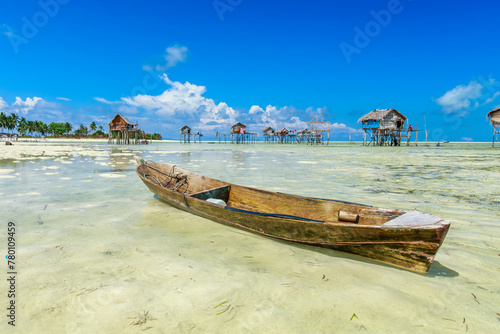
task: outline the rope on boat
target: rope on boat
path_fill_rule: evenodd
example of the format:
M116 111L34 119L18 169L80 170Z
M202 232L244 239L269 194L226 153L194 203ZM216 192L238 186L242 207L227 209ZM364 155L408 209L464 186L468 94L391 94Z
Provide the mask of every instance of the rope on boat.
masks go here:
M176 184L173 189L173 191L175 191L179 188L184 184L186 183L185 181L187 180L183 179L181 180L179 180Z
M170 181L173 179L174 174L173 174L175 170L175 165L173 165L170 172L162 182L162 184L166 182L168 178L169 179L170 177ZM168 185L168 183L171 183L169 182L165 185Z
M150 176L154 178L154 179L159 185L168 189L171 181L175 178L179 181L173 186L173 191L177 191L183 184L186 188L184 195L189 195L189 185L187 181L187 176L180 174L175 175L174 173L176 165L173 165L169 173L166 173L159 169L148 164L144 161L144 165L166 176L166 178L161 182L153 175L144 173L144 177L146 178ZM170 180L165 184L165 183L169 178Z
M145 179L146 178L150 177L154 178L154 179L160 186L161 184L160 182L154 175L150 174L144 174Z

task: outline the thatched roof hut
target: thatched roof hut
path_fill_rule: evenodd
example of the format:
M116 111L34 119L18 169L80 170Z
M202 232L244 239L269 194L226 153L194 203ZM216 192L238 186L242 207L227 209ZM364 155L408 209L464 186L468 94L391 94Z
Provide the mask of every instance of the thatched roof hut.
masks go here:
M285 128L282 128L278 130L277 133L278 135L285 136L283 135L288 135L289 131L289 130Z
M246 125L240 122L237 122L237 123L231 126L231 133L245 133L246 129Z
M362 129L375 129L377 128L382 130L389 129L399 129L404 128L404 124L407 119L406 117L394 108L388 109L376 109L361 117L358 121L362 123Z
M131 130L135 127L134 126L126 117L119 114L116 114L112 120L108 123L108 127L110 131L116 130L115 131Z
M184 125L184 126L180 128L180 134L190 134L191 132L191 128L186 125Z
M500 108L498 108L491 111L487 114L487 118L489 118L491 122L492 125L496 127L496 126L500 126Z
M272 127L267 127L267 128L263 130L263 134L266 135L274 135L275 131Z

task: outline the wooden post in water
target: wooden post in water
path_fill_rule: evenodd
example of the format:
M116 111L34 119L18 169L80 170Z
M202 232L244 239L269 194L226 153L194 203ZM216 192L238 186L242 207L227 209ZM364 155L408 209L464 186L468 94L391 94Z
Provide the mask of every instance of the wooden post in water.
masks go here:
M428 133L426 128L426 124L425 115L424 118L424 123L425 139L425 146L428 146L427 141L428 137Z
M415 138L415 143L417 147L418 145L418 125L416 122L416 128L415 133L416 131Z

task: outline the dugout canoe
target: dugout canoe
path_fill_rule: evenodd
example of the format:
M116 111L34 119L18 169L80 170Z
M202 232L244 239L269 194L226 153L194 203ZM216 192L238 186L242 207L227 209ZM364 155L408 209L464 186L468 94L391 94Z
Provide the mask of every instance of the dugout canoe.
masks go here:
M397 267L420 273L427 272L450 227L450 223L438 217L416 211L388 210L370 206L334 200L304 197L241 186L211 178L187 171L170 164L149 162L137 158L136 172L149 190L173 206L213 221L273 238L332 249L357 255Z

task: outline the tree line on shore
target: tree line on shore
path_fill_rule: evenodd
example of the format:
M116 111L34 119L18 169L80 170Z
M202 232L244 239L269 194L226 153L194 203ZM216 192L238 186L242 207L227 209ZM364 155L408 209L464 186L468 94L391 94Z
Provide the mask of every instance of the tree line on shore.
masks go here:
M58 136L69 135L73 129L72 125L68 122L62 123L58 122L54 122L47 124L39 120L29 120L14 113L6 116L2 111L0 114L0 128L9 130L12 134L16 129L20 136L41 136L50 135L58 137ZM75 136L85 136L89 135L89 129L92 136L99 135L105 135L102 126L97 127L97 125L93 121L88 128L82 124L73 132Z
M37 137L49 135L56 137L66 136L69 137L84 137L88 136L101 138L107 135L101 125L97 126L93 120L88 127L81 124L78 128L73 131L73 135L71 135L73 128L69 122L62 123L58 122L54 122L47 124L38 120L32 121L13 113L7 115L0 111L0 127L2 130L6 129L13 133L16 129L21 137ZM162 139L161 135L157 134L147 134L140 130L140 139Z

